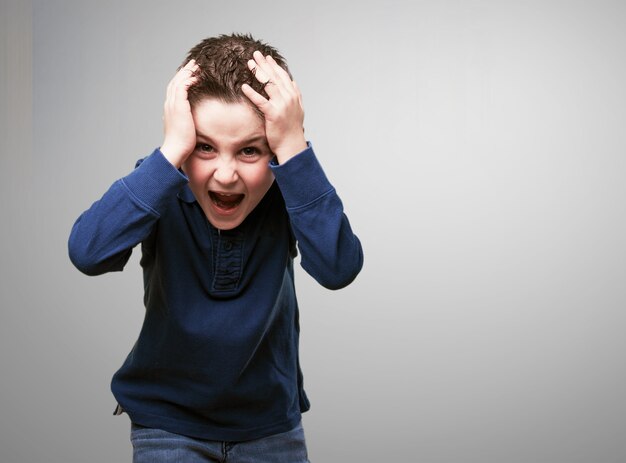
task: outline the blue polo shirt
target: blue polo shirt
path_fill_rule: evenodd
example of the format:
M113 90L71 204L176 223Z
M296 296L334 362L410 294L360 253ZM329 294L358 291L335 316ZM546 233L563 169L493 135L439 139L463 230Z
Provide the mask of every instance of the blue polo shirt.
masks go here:
M209 223L189 188L186 176L172 166L158 149L137 164L133 172L118 181L75 222L69 241L70 259L87 276L122 270L135 246L141 243L144 284L145 319L137 341L112 381L112 391L119 404L137 424L197 438L228 441L244 441L283 432L295 427L310 404L304 390L298 352L299 334L298 307L294 284L293 260L299 248L302 267L322 285L335 290L352 282L363 264L362 248L343 211L342 204L310 147L281 166L270 162L276 180L264 197L238 228L219 231Z

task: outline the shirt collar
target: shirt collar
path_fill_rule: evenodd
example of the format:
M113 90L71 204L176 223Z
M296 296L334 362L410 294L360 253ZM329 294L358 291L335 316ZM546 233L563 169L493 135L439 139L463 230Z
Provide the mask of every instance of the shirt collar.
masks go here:
M193 193L187 184L181 188L177 195L178 198L187 203L192 203L196 201L196 199Z

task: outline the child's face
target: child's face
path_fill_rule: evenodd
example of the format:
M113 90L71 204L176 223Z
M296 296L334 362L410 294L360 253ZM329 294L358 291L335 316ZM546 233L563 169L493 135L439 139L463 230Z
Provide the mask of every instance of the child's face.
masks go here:
M268 145L265 133L265 123L247 103L225 103L215 99L205 99L194 105L192 110L197 140L196 147L183 165L183 170L189 179L189 186L211 224L217 228L225 230L237 227L259 203L272 184L274 177L268 165L272 155Z

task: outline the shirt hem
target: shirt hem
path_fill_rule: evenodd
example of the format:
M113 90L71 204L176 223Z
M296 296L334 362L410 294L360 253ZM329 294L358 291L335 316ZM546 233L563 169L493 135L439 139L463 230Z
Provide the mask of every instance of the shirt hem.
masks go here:
M208 440L234 442L242 442L266 437L293 429L302 419L301 412L298 412L286 420L266 426L254 428L231 430L199 423L192 423L158 415L153 415L148 413L135 411L122 407L128 415L132 423L147 427L161 429L165 431L194 438Z

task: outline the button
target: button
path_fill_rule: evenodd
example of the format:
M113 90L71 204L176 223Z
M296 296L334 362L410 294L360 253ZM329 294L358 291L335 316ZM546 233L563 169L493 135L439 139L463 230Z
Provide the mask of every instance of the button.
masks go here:
M226 251L230 251L231 250L233 246L232 242L228 241L226 241L223 246Z

